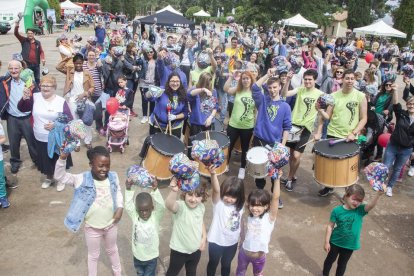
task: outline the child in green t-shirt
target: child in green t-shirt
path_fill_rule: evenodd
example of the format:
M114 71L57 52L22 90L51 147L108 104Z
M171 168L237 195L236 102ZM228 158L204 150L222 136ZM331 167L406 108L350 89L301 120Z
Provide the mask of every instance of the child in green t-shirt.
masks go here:
M379 198L384 193L379 190L371 202L367 204L362 204L365 194L364 189L358 184L354 184L354 185L347 187L344 197L344 205L335 207L331 213L330 220L327 226L325 240L324 249L328 254L325 260L323 268L323 275L328 276L331 268L339 255L336 273L336 275L344 275L347 263L349 260L354 250L358 250L360 247L360 235L362 227L363 217L373 208L374 208Z
M201 251L204 251L207 241L207 235L204 220L205 207L203 203L205 202L208 196L205 185L200 185L194 176L191 180L191 186L196 188L192 190L181 192L180 200L176 200L179 189L179 184L184 185L182 180L178 180L173 176L169 186L171 190L165 201L166 208L172 212L173 216L173 227L170 242L170 263L165 276L175 276L179 274L184 265L187 276L195 276L197 271L197 266L201 256Z
M157 184L156 180L152 186L152 190L150 193L146 192L138 193L135 198L135 190L131 189L133 182L128 180L126 181L125 200L125 209L133 222L132 231L132 249L134 264L134 266L138 275L149 275L156 276L157 259L159 256L159 226L165 210L165 204L161 194L157 188Z

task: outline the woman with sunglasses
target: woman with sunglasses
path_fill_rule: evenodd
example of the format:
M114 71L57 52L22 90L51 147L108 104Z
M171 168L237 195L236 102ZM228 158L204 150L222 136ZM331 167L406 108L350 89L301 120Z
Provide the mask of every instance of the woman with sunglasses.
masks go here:
M149 102L145 96L146 91L147 93L149 85L155 85L156 67L156 61L157 55L155 50L153 47L143 48L143 53L144 59L143 59L145 71L142 78L140 78L139 82L139 86L141 93L141 100L142 110L143 116L141 120L141 125L147 122L149 117L152 113L154 109L155 103L153 102Z
M385 81L381 87L381 91L377 95L372 102L372 106L377 114L381 114L387 122L391 122L393 118L392 113L393 104L392 99L393 95L395 92L394 88L395 88L394 82L390 81ZM376 156L373 161L381 161L383 153L383 148L378 143L377 148Z
M396 126L387 145L384 155L384 164L388 167L390 171L392 170L391 174L388 180L387 186L386 195L390 197L393 195L393 188L402 168L410 157L413 151L414 143L414 96L409 95L406 99L405 97L407 110L403 110L401 104L397 102L399 98L396 84L393 84L392 87L394 91L392 98L393 108L396 118Z

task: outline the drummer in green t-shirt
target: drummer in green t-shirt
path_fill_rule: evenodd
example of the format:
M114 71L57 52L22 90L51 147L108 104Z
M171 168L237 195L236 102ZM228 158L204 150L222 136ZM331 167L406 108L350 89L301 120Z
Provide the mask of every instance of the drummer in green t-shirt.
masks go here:
M314 125L318 112L315 105L317 99L324 93L315 87L315 81L318 75L317 70L309 69L303 74L304 86L288 91L289 84L293 76L293 72L289 72L287 76L287 81L282 90L282 97L288 97L296 95L296 102L292 112L292 125L298 128L303 129L300 135L299 141L291 142L288 140L286 144L290 149L289 172L285 185L287 191L293 191L293 184L296 180L295 174L299 166L301 156L312 133L314 128ZM321 131L318 130L319 136L314 135L315 140L319 140Z
M328 106L326 111L317 107L321 117L326 120L330 120L328 127L328 138L346 138L347 141L355 141L358 137L358 135L364 127L367 121L367 101L364 93L359 91L354 88L355 74L352 69L344 70L343 85L342 89L332 94L334 101L334 106ZM326 187L319 191L319 196L326 196L333 192L333 188L328 188Z

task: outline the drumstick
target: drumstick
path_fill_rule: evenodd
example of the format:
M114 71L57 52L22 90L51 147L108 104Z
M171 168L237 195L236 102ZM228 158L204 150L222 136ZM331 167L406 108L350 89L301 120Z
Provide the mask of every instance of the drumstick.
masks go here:
M312 139L306 143L299 147L299 149L313 142L315 142L315 139L314 138Z
M168 120L168 128L170 137L172 135L171 130L171 120L169 118L170 113L171 115L171 111L172 107L171 104L167 104Z
M344 139L330 140L329 142L329 146L333 146L338 143L340 143L346 141L346 138L342 138Z

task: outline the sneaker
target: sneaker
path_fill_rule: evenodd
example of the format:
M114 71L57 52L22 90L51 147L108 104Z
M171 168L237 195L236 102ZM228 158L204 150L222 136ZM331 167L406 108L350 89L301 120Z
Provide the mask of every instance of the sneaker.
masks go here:
M63 191L65 188L65 184L60 182L58 182L56 186L56 190L59 192Z
M10 170L12 174L17 174L19 170L19 167L17 166L11 166L11 169Z
M135 112L131 111L130 114L130 116L134 117L138 117L138 116Z
M147 116L143 116L141 120L141 124L145 124L148 120L148 117Z
M1 208L8 208L10 206L10 202L8 201L7 196L3 196L5 197L0 197L0 202Z
M411 166L408 172L408 176L413 177L414 175L414 166Z
M285 185L286 191L291 192L293 191L293 182L292 180L288 180Z
M9 151L10 147L9 145L3 144L2 147L2 151L3 153L7 153Z
M11 175L7 178L6 179L6 188L12 189L16 189L18 186L18 180L17 176L13 175Z
M45 179L42 184L41 187L42 189L46 189L50 187L51 186L53 181L49 179Z
M278 209L282 209L284 206L282 201L279 197Z
M286 184L288 180L288 178L281 178L280 182L285 185L286 185ZM291 181L294 182L298 181L297 180L297 177L293 177Z
M328 195L333 193L335 191L333 190L335 189L326 187L322 189L318 192L318 194L319 196L324 197L328 196Z
M245 177L245 169L244 168L240 168L239 170L238 177L239 179L243 180Z
M379 188L376 186L372 186L373 190L377 192L379 191Z
M387 196L392 197L392 187L387 187L386 194Z
M399 177L398 177L396 181L397 182L402 183L403 182L403 178Z

